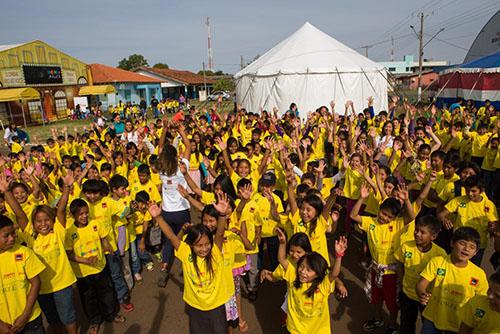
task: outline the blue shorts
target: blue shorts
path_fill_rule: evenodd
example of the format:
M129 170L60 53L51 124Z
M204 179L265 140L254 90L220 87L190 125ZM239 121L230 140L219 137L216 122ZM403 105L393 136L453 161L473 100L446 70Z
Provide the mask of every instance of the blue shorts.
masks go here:
M72 286L68 287L53 293L45 294L40 294L38 297L38 301L43 312L49 324L61 324L68 325L76 322L76 312L73 297L73 290Z

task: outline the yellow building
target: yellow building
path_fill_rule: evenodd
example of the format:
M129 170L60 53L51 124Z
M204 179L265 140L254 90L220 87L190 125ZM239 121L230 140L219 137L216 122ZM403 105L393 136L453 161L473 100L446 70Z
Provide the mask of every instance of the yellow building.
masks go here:
M0 120L7 123L12 121L18 124L28 123L39 123L43 121L42 116L46 120L51 120L67 118L67 108L74 108L73 96L78 96L79 88L83 85L91 84L92 79L87 64L41 41L37 40L28 43L9 45L0 45ZM15 97L21 89L11 90L15 88L26 88L29 87L35 89L40 95L26 98L21 95L17 98Z

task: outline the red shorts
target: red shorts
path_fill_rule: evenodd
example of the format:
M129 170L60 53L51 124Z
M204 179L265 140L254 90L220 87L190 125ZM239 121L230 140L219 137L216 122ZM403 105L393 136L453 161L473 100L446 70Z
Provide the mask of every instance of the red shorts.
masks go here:
M371 304L380 304L384 301L387 308L391 314L397 314L398 310L397 299L397 274L388 274L383 276L382 288L377 287L375 281L376 272L372 271L371 290Z

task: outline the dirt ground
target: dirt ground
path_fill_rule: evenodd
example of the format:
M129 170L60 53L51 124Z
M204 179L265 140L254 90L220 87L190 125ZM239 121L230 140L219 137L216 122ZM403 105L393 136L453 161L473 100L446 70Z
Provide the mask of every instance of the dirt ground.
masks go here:
M144 272L144 282L133 289L132 300L135 306L135 310L125 315L127 321L122 324L106 324L101 327L100 333L111 334L127 334L144 333L148 334L163 333L188 333L188 318L184 312L184 303L182 299L183 280L179 263L176 261L171 271L172 275L166 287L162 289L156 286L156 278L159 272L157 266L153 272ZM330 296L330 312L332 333L364 333L362 323L370 317L370 309L363 290L364 270L360 262L363 258L359 242L354 238L350 243L348 252L343 261L342 278L349 291L349 296L343 300L339 300L334 296ZM285 289L284 284L264 282L260 287L257 301L251 303L246 299L242 297L242 306L245 317L249 325L248 333L285 333L280 327L281 315L280 307L284 299ZM489 275L493 271L488 261L491 251L491 246L483 261L483 267ZM385 329L371 333L384 333ZM81 333L85 333L85 327L81 327ZM329 239L331 245L333 240Z

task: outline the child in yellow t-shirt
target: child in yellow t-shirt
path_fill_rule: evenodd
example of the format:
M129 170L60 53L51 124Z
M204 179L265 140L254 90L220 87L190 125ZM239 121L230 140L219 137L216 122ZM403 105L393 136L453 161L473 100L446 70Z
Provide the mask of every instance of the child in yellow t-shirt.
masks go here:
M422 310L415 288L420 277L420 273L431 259L436 256L446 256L445 250L433 243L437 236L441 227L440 221L433 216L428 215L417 218L414 229L414 240L410 240L402 243L395 253L395 259L403 266L402 289L399 296L400 312L400 324L399 331L402 333L416 333L416 323L418 315Z
M438 256L431 259L420 275L421 277L416 286L417 294L421 303L427 306L423 312L423 326L422 333L442 331L458 332L460 324L460 309L468 300L477 295L486 295L488 288L488 284L485 272L469 260L478 252L480 244L480 235L474 228L465 226L455 230L452 239L452 250L449 256Z
M356 203L353 208L350 215L351 219L359 224L360 228L367 233L368 245L372 259L368 272L365 284L365 291L370 303L375 306L375 313L373 318L366 321L363 325L364 331L372 331L384 325L382 314L382 307L384 302L390 313L390 321L388 325L388 330L395 330L398 312L397 297L397 276L396 272L397 264L394 254L400 242L399 238L405 225L403 219L396 219L401 210L401 204L398 199L390 197L385 200L381 203L377 217L361 216L359 213L364 202L370 193L368 185L364 184L361 188L360 193L360 198Z
M286 235L282 230L278 229L278 236L280 244L278 256L279 261L285 272L283 278L287 283L288 291L287 302L288 304L287 329L290 333L313 333L322 334L331 333L330 322L330 315L328 303L328 297L334 290L334 281L340 272L341 260L347 248L347 241L346 237L340 237L335 243L335 252L336 258L329 273L328 270L328 264L325 258L317 252L308 253L299 259L296 266L291 265L286 256Z
M0 263L0 291L3 291L0 295L0 331L7 333L18 333L24 330L31 330L35 331L36 328L43 328L41 313L37 300L41 283L39 275L45 270L45 266L30 248L23 246L16 242L16 231L13 221L6 216L0 215ZM19 214L18 221L22 218L22 224L26 225L28 221L27 217L22 211L20 206L16 201L11 191L9 191L9 185L6 175L2 173L0 175L0 191L4 194L6 201L14 206L14 211Z
M484 333L500 333L500 272L496 272L489 277L489 288L487 296L481 295L477 295L471 298L462 308L459 315L460 319L459 333L463 334Z
M181 261L184 280L184 289L183 298L186 304L186 312L189 317L190 327L193 332L201 332L214 334L228 332L228 327L225 309L225 304L235 292L232 274L232 261L226 261L223 255L224 233L227 221L226 212L229 206L229 200L221 196L218 203L214 206L220 215L217 221L217 228L214 235L204 224L195 225L188 230L185 241L181 240L172 230L162 217L160 208L155 204L149 206L149 212L158 223L164 234L170 241L175 251L175 256ZM207 322L212 326L206 327ZM200 317L202 311L204 316Z
M65 244L65 248L71 263L74 272L77 277L77 284L83 306L84 311L90 324L89 333L98 333L100 325L105 321L121 323L126 320L118 314L119 307L115 292L109 288L113 284L109 271L105 270L106 263L105 252L113 251L109 242L106 238L112 231L110 226L106 226L91 218L89 214L89 205L82 199L74 199L70 205L70 211L73 217L74 221L68 228L66 232ZM101 306L96 308L96 304Z

